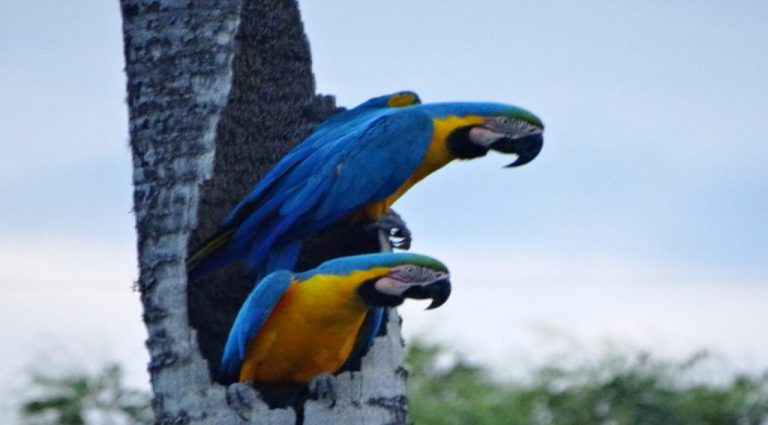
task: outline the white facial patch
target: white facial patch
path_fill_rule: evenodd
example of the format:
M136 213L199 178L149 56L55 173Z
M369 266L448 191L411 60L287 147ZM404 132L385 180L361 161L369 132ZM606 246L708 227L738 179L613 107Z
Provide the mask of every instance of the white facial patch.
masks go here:
M391 268L389 275L378 280L375 284L375 288L380 292L385 294L399 296L409 288L415 286L425 286L435 282L449 278L449 273L440 271L436 271L425 267L407 264Z
M543 129L523 121L516 121L514 126L515 128L510 132L511 138L519 138L537 134L543 133Z
M486 147L490 146L494 142L499 139L505 137L505 135L494 131L485 127L473 127L469 132L469 139L475 144Z
M377 291L388 295L401 296L411 285L405 282L400 281L389 277L383 277L376 281L374 286Z
M498 117L493 120L487 122L487 126L495 130L505 134L511 139L515 139L542 133L543 129L523 120L513 119L506 117Z
M484 146L488 146L497 140L503 138L516 139L543 133L543 129L525 121L501 116L503 117L495 117L487 119L482 127L475 127L470 130L469 138L475 143Z

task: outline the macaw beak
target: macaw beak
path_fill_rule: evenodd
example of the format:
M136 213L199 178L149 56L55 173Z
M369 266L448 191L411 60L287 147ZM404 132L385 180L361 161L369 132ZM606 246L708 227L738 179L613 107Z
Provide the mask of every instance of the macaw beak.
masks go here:
M432 301L427 310L436 308L444 304L449 298L451 291L451 284L449 279L443 279L424 286L414 286L408 289L403 293L403 297L415 299L425 299L430 298Z
M512 153L517 155L517 158L511 163L504 168L516 167L526 164L536 158L543 146L543 135L540 133L514 139L510 138L501 138L490 144L489 148L496 151L504 153Z

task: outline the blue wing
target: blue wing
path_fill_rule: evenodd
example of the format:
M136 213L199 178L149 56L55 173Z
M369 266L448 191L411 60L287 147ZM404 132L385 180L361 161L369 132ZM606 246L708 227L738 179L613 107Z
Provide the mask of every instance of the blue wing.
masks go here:
M262 198L258 204L246 203L239 208L249 211L248 216L242 216L232 239L234 248L248 250L246 258L252 267L257 267L273 247L303 238L340 220L369 203L379 201L390 195L410 177L425 156L432 136L433 126L431 117L415 108L406 108L381 112L376 118L353 126L344 136L323 145L275 181L269 195Z
M293 278L291 273L286 271L277 271L265 277L249 295L240 310L230 331L224 350L220 367L220 379L226 383L238 381L241 366L246 354L249 343L257 334L285 292L291 284Z
M410 95L413 99L414 104L420 104L420 99L416 93L409 91L402 91L373 98L351 109L341 111L333 115L320 124L302 143L293 149L283 158L276 165L256 186L252 191L229 215L224 224L235 220L242 208L261 197L285 172L315 152L322 146L341 137L353 128L370 120L378 112L390 109L389 102L390 98L397 95Z

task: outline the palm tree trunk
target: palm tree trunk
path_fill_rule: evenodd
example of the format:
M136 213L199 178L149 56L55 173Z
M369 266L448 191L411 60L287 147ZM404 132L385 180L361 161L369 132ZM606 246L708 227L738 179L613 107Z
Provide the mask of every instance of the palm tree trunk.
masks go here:
M158 423L234 424L249 423L293 424L299 419L305 424L348 423L406 423L405 374L402 364L403 352L397 314L392 312L385 336L378 338L375 347L363 361L361 372L341 374L338 379L339 400L333 409L311 400L298 415L292 409L270 410L256 399L250 409L234 411L227 403L226 389L212 381L227 331L240 304L254 284L252 276L243 268L233 267L188 287L184 264L188 248L212 233L229 210L278 159L335 109L332 97L316 96L309 48L295 0L207 0L122 0L131 143L134 166L134 200L138 234L139 280L151 360L149 366L154 397L153 405ZM377 238L346 225L312 237L302 252L299 268L308 268L331 257L378 250Z

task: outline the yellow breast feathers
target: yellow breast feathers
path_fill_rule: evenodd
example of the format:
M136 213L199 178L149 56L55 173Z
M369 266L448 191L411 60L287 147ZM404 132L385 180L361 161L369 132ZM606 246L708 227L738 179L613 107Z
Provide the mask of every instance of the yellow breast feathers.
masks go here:
M458 128L482 123L484 120L482 116L471 115L462 117L454 116L433 119L434 131L426 155L414 172L397 190L388 197L381 201L367 205L364 209L364 215L371 219L377 219L388 210L393 203L414 185L428 175L446 165L456 158L447 150L446 141L451 133Z
M375 268L370 270L358 271L346 276L330 275L316 275L303 282L294 282L281 299L254 340L249 345L240 372L240 381L277 382L292 382L307 383L316 375L323 372L335 373L349 357L368 308L357 294L357 288L363 282L386 273L387 268Z

